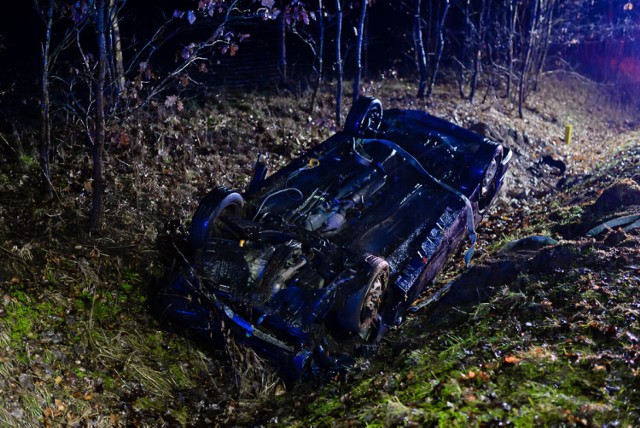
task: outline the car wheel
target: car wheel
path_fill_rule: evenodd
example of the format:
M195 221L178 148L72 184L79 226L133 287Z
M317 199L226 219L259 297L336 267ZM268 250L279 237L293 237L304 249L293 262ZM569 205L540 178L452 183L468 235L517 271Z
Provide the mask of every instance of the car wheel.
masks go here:
M196 249L203 247L209 238L219 233L220 225L220 219L228 214L241 215L244 204L244 198L238 193L224 187L217 187L208 193L201 201L192 219L190 230L190 241L193 248Z
M383 259L373 255L367 255L364 260L365 268L367 272L365 285L356 291L346 296L343 304L337 316L338 324L349 333L358 335L366 340L371 336L371 332L376 325L384 298L388 283L389 273L389 264Z
M361 97L356 100L349 112L345 122L344 131L359 137L363 137L366 133L377 131L382 121L383 111L381 102L377 99L372 97Z

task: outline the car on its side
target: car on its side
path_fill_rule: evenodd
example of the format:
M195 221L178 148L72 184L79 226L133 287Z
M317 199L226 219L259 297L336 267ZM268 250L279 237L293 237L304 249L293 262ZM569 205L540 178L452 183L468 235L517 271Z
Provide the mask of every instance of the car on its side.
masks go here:
M268 177L265 165L259 161L248 189L243 193L222 187L213 188L201 201L192 219L189 238L193 253L191 265L163 287L155 301L162 318L173 326L222 344L223 329L295 378L348 363L352 357L375 347L388 327L399 324L405 313L422 294L436 295L433 280L468 235L471 243L465 257L469 262L475 242L475 229L499 191L511 157L510 150L475 133L421 111L396 109L384 111L379 100L362 96L353 106L342 130Z

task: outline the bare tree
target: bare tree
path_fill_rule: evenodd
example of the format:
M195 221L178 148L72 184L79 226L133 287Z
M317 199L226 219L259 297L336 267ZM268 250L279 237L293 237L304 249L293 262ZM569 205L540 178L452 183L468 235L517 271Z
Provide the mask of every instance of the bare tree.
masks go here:
M529 20L527 28L525 28L522 36L524 48L521 64L520 72L518 106L519 117L523 118L523 105L528 93L530 89L535 89L537 81L545 62L551 39L551 30L553 22L553 11L555 7L555 0L531 0L529 4Z
M104 164L103 159L104 154L105 132L105 99L104 95L106 75L107 51L105 18L106 10L105 0L96 0L95 5L95 17L96 39L98 51L98 74L95 83L95 95L96 99L95 112L95 136L92 142L93 180L92 208L90 213L89 226L90 230L97 230L101 225L104 208L105 178L103 168Z
M539 79L539 78L545 65L551 42L553 25L554 23L554 12L557 0L546 0L542 2L540 14L539 32L540 34L534 60L534 70L533 87L536 91Z
M277 21L278 23L279 47L279 67L281 83L283 85L287 85L287 68L286 33L286 22L284 14L280 14Z
M417 94L417 98L424 98L428 74L426 54L423 37L422 18L422 0L415 0L414 7L414 42L416 50L419 73L419 86Z
M320 32L317 51L315 56L317 60L316 80L309 108L309 112L313 112L318 91L323 81L324 73L324 52L325 34L324 7L323 0L318 0L318 23Z
M40 12L45 24L45 38L42 47L42 63L41 86L40 119L41 124L40 129L39 158L41 171L42 189L43 193L48 200L53 196L53 187L51 179L50 160L51 143L50 90L51 59L50 54L54 9L54 0L49 0L48 7L45 14L41 10L37 1L35 2L36 10Z
M488 18L487 16L490 12L491 4L489 0L489 5L487 5L487 0L481 0L481 4L479 13L477 29L477 40L474 52L473 61L473 72L471 84L471 90L469 96L469 101L473 103L478 83L480 70L482 51L486 41L485 37Z
M313 55L313 64L312 66L315 77L312 94L308 110L312 112L320 85L324 77L324 55L325 33L325 9L323 0L317 0L317 10L309 10L306 3L295 0L284 8L284 18L288 29L304 43ZM311 25L312 20L317 22L317 28Z
M445 0L441 16L438 22L436 30L437 36L437 48L434 69L431 78L428 91L425 97L429 98L433 91L439 69L441 59L444 48L444 39L443 30L445 22L449 9L450 5L449 0Z
M505 5L508 9L507 17L509 26L507 36L507 68L506 97L510 99L513 74L514 52L514 41L516 24L518 16L516 12L519 0L505 0Z
M364 32L367 9L368 4L368 0L361 0L361 6L357 30L356 52L355 56L356 64L356 68L353 85L353 102L355 103L359 96L360 92L360 81L362 73L362 54L364 38Z
M115 89L117 94L121 93L125 87L125 75L123 54L120 31L119 17L118 16L120 10L127 0L121 0L118 4L118 0L109 0L109 21L107 26L110 41L109 48L111 55L113 66Z
M337 126L341 126L342 122L342 114L341 110L342 104L343 82L343 63L341 43L342 36L343 16L343 12L341 0L336 0L336 20L337 24L335 45L336 49L336 67L337 79L336 102L336 122Z
M462 37L461 46L458 59L458 63L459 67L458 72L458 89L460 98L463 99L466 97L464 93L464 88L466 65L465 67L468 45L470 41L469 33L472 26L471 22L470 13L471 8L470 5L470 0L465 0L463 12L464 20L462 31Z

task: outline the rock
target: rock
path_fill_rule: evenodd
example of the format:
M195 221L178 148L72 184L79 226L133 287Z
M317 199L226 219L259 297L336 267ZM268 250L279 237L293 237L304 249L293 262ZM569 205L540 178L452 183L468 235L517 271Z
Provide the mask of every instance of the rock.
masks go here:
M619 229L612 231L606 236L604 240L604 244L610 247L614 247L619 245L621 243L626 240L626 234L623 230Z
M34 385L29 374L25 373L23 373L19 375L19 382L22 387L28 390L32 390L34 389Z
M560 175L564 174L567 168L566 163L563 161L558 159L554 159L551 155L546 155L541 159L541 163L548 165L553 168L555 168L559 170Z
M536 235L526 237L511 241L504 246L500 251L501 253L511 251L533 251L538 250L547 246L554 245L558 245L560 242L548 236Z
M592 209L596 215L602 215L613 212L619 211L621 208L633 206L640 206L640 185L633 180L629 179L623 179L615 183L603 192L593 205Z
M488 125L486 123L482 122L475 122L468 127L468 129L476 133L486 137L489 137L490 130Z

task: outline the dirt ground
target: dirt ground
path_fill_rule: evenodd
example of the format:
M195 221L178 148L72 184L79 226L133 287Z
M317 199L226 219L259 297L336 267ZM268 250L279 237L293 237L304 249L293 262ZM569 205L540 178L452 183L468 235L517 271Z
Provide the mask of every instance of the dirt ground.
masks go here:
M509 175L498 202L479 231L481 244L475 269L465 273L460 261L453 261L438 280L460 285L440 306L421 309L384 342L385 349L370 362L362 362L348 380L289 385L280 380L270 367L249 351L232 345L225 351L215 351L165 330L148 311L148 296L172 264L179 263L187 227L200 196L217 183L243 190L258 152L266 153L273 169L335 132L332 93L323 92L313 113L306 112L310 94L265 91L215 93L204 99L185 100L183 112L159 105L110 125L107 156L108 186L104 229L90 234L84 231L91 197L90 162L86 139L77 129L61 127L55 137L54 199L45 203L37 193L38 164L33 152L14 148L31 146L36 137L29 125L15 121L14 133L2 135L4 161L0 166L0 349L0 426L104 426L245 425L277 423L306 425L382 423L380 425L435 423L421 406L449 402L453 412L441 421L494 423L541 409L514 398L509 410L492 397L473 407L467 394L477 397L490 382L471 386L469 376L511 379L512 373L487 368L489 356L481 364L462 355L448 368L464 374L455 381L465 387L449 396L441 391L418 404L398 392L400 382L412 383L405 357L451 342L446 330L461 332L460 320L477 320L477 331L498 337L486 324L487 318L512 327L514 317L486 310L488 304L512 314L523 301L538 301L548 318L566 319L583 301L555 296L535 294L540 280L561 285L561 278L591 278L589 289L574 290L574 295L616 293L622 318L634 313L634 294L612 286L604 279L628 277L625 284L638 285L638 232L615 236L615 231L588 241L583 233L603 221L635 211L633 183L639 183L638 110L619 103L609 89L572 73L548 74L527 101L524 120L517 117L517 105L490 90L473 104L458 99L455 87L441 87L430 100L416 99L412 83L387 79L367 82L366 92L381 99L384 107L420 108L500 142L515 151ZM620 388L585 403L591 410L565 412L560 404L549 411L548 423L596 424L617 420L613 415L626 405L631 417L626 422L639 422L638 408L623 399L625 383L638 381L626 371L636 369L638 324L597 315L574 321L585 328L574 335L606 344L591 352L600 363L588 367L591 373L609 372L612 378L596 388ZM507 242L534 234L561 240L560 248L527 248L499 253ZM623 176L631 181L619 193L633 199L627 203L611 195L615 209L590 208L605 189ZM538 373L523 371L522 361L538 361L520 348L500 353L500 365L514 366L525 379ZM567 336L533 331L558 350ZM384 365L393 368L380 377L388 382L372 394L369 387ZM465 280L486 276L484 294L465 286ZM463 317L458 320L440 316L459 307ZM491 394L502 395L502 380L492 386ZM611 409L593 409L609 396ZM565 141L565 126L572 125L571 143ZM586 304L598 306L600 300L586 297ZM610 361L626 359L621 370ZM580 390L577 397L598 395ZM513 296L514 283L523 297ZM523 312L534 321L540 314Z

